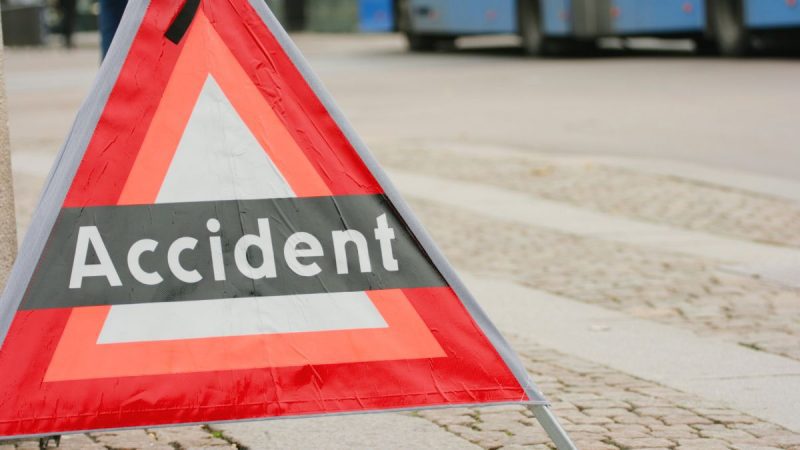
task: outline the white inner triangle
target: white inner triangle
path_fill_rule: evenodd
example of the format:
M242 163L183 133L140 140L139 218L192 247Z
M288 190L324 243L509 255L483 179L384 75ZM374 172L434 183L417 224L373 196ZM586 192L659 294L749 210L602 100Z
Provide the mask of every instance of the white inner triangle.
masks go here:
M342 293L332 293L229 299L125 305L112 306L96 344L109 344L255 335L388 328L387 324L365 292L346 292Z
M163 303L151 303L113 306L98 339L98 344L107 344L240 336L281 333L293 333L359 329L384 328L388 326L365 292L303 295ZM239 115L214 78L209 76L205 82L157 197L156 203L177 203L207 201L266 199L295 197L294 192Z
M263 199L296 197L294 192L239 115L214 78L210 74L204 84L156 200L156 203L172 203L210 201Z

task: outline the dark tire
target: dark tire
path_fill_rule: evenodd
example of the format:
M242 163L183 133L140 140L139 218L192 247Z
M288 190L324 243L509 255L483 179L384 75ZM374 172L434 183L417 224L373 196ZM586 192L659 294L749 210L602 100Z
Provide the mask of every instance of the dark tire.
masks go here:
M426 35L422 35L410 33L405 33L406 38L409 50L413 52L451 51L455 50L456 47L455 38L448 36Z
M720 54L719 48L716 42L712 39L706 37L694 38L695 49L695 53L699 55L706 56L712 56Z
M595 40L561 39L548 38L545 42L544 52L549 55L553 55L573 57L590 57L596 55L598 51L598 46Z
M710 0L709 5L710 18L713 35L718 50L721 55L731 57L744 56L751 50L751 39L744 22L744 8L741 0Z
M409 50L413 52L430 52L439 49L452 49L455 44L455 38L447 36L442 36L421 34L414 32L411 16L411 8L409 0L400 0L398 3L399 16L398 17L398 29L405 35Z
M436 49L437 43L434 38L429 36L419 35L413 33L405 32L405 35L409 50L413 52L428 52L432 51Z
M536 56L543 55L547 48L547 44L542 25L540 4L539 0L518 0L518 9L519 33L523 50L526 54Z

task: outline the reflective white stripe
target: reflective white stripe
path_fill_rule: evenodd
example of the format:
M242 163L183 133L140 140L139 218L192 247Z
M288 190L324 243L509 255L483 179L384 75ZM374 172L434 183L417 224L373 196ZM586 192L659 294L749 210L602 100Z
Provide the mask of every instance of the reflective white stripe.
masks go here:
M262 334L287 333L377 328L387 328L386 323L365 292L301 295L140 304L112 306L99 337L98 344L106 344L255 335Z
M296 197L292 189L238 114L214 78L209 75L202 89L158 195L156 203L178 203L183 202L287 198Z

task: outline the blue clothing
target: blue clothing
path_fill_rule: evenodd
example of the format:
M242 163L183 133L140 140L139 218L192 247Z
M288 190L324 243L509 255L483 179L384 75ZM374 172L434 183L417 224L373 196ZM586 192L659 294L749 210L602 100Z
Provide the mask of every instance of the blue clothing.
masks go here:
M99 25L101 37L101 54L104 59L118 27L127 4L127 0L100 0Z

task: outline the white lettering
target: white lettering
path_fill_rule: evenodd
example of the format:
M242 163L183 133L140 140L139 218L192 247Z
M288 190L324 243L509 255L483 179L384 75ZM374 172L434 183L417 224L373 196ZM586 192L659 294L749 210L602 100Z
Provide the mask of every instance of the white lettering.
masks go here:
M276 256L272 240L270 219L264 218L257 219L258 233L241 236L236 243L222 241L220 221L214 217L206 221L206 229L213 234L208 237L209 251L198 250L198 240L193 237L183 236L168 245L166 258L169 270L176 279L185 283L198 283L203 280L205 271L212 272L215 282L226 281L233 262L241 275L254 280L277 278ZM122 282L97 227L87 226L79 228L69 288L80 289L85 277L105 277L111 286L122 286ZM321 259L329 251L318 237L307 232L294 232L283 243L283 256L287 266L293 273L302 277L314 277L322 274L326 260ZM364 273L373 272L370 250L377 251L360 230L347 229L332 231L331 235L336 271L340 275L349 275L351 265ZM142 267L142 260L146 252L163 259L163 252L157 252L160 243L152 239L140 239L132 244L127 253L127 264L131 277L139 283L149 286L162 284L165 280L159 270L149 271ZM375 219L374 238L380 250L382 269L389 272L399 272L399 262L394 252L393 245L397 239L396 230L391 227L387 214L382 214ZM190 251L200 258L210 258L210 270L207 262L190 269L181 263L181 255ZM97 263L87 263L90 247L96 255ZM222 251L233 245L233 261L225 260L231 256ZM357 257L356 262L347 257ZM258 251L261 255L261 261L257 255Z
M132 245L128 253L127 262L131 273L136 280L145 285L157 285L164 280L157 271L153 272L147 272L142 269L140 262L141 255L145 252L154 252L158 245L157 241L149 239L142 239Z
M112 261L97 227L93 226L79 227L76 248L70 280L69 288L74 289L81 289L83 278L101 276L106 278L111 286L121 286L122 283ZM88 264L86 260L88 255L88 249L90 244L92 246L98 259L98 264Z
M303 232L299 232L291 235L287 240L284 247L284 256L288 265L293 271L299 275L309 277L318 275L321 271L320 266L315 262L309 264L305 264L299 261L299 258L319 257L323 255L323 249L319 240L311 234ZM302 245L308 248L298 248Z
M347 243L353 242L356 246L360 269L362 273L371 272L371 263L369 254L367 241L363 234L355 230L347 230L345 231L334 231L332 234L337 271L338 274L348 274L349 270L347 256Z
M269 223L269 219L258 219L259 235L245 235L236 243L234 254L236 264L241 273L251 279L272 278L276 277L276 269L272 244L271 239L271 232ZM263 261L261 267L253 267L247 259L247 252L250 247L256 247L260 249L263 256Z
M385 213L376 219L377 227L375 230L375 239L379 241L380 245L383 267L388 271L399 271L399 264L393 253L392 242L395 238L395 234L394 229L388 226L388 221Z
M212 264L215 281L225 281L226 279L222 249L221 238L218 236L210 236L209 241L211 250ZM207 222L207 229L214 234L220 231L221 225L217 219L209 219Z
M184 251L194 249L197 244L198 240L190 237L182 237L173 242L168 249L168 264L170 269L177 279L186 283L196 283L202 280L202 275L196 270L187 270L180 264L180 256Z

